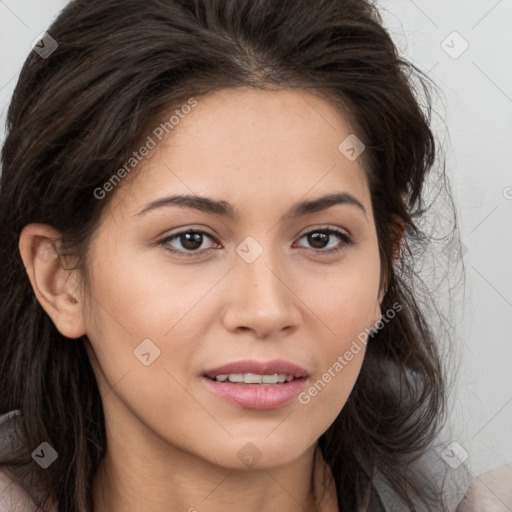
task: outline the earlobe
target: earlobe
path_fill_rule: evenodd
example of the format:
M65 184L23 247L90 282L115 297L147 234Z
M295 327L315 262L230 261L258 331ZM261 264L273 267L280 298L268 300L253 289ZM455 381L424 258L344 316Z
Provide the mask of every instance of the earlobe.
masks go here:
M49 225L43 224L31 224L24 227L20 236L19 248L22 259L36 298L50 317L60 333L69 338L78 338L86 334L85 324L82 305L78 298L77 275L78 270L71 270L64 267L58 252L60 233Z
M381 305L380 302L377 302L375 308L375 314L373 323L374 325L381 319L382 315Z
M404 242L406 225L402 218L394 214L392 215L394 223L391 226L391 237L393 245L393 270L395 266L400 256L400 253ZM379 312L379 316L377 320L378 321L382 315L381 308L384 298L388 291L390 282L388 275L387 277L384 286L379 292L379 295L377 301L378 303L376 307Z
M405 230L405 224L402 218L398 216L393 214L392 216L396 224L393 227L393 244L394 248L393 255L393 264L395 264L398 259L402 246L404 240Z

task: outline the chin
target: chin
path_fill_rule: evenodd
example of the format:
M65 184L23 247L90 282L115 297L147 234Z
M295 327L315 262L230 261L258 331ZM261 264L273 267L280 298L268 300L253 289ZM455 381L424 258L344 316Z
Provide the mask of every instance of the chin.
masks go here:
M240 438L233 439L227 450L223 450L212 462L227 469L240 470L248 470L259 469L264 470L276 468L285 465L289 464L300 458L311 445L303 440L291 444L289 433L282 436L267 433L260 436L247 436Z

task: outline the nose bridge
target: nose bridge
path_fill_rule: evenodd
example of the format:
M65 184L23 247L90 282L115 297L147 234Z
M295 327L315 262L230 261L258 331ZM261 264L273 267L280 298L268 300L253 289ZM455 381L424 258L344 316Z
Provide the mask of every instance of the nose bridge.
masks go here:
M226 318L230 328L249 328L255 330L261 335L280 330L297 324L299 318L290 284L286 283L287 277L285 265L280 264L283 256L278 247L272 245L272 236L259 236L257 241L255 237L247 237L236 249L237 253L232 277L234 281L233 291L228 304L228 313Z
M277 276L281 273L280 256L278 248L273 244L271 236L267 236L261 243L252 237L248 237L241 243L237 249L238 256L237 267L237 271L241 274L241 278L249 288L250 294L248 297L259 303L260 299L273 302L282 302L286 300L285 293L286 289L281 281ZM258 239L262 240L261 235Z

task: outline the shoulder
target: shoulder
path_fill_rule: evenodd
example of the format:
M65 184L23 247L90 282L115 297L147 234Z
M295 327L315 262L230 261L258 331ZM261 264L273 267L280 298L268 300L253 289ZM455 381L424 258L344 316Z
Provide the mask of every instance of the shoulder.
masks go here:
M457 512L508 512L512 510L512 464L508 464L482 474L474 478L469 487L468 491L458 507Z
M4 467L0 466L0 512L31 512L35 510L36 506L26 491L12 479L7 471ZM18 422L20 415L20 410L15 410L0 415L0 456L7 454L19 440L19 427Z
M18 409L11 411L6 413L0 414L0 455L7 453L13 448L13 445L19 442L21 411Z
M470 469L463 463L449 465L442 454L448 444L443 441L433 445L420 456L403 467L404 476L411 479L417 487L421 487L430 501L426 503L416 495L411 498L417 510L432 510L442 510L448 512L456 512L459 504L467 492L472 477ZM392 512L399 510L409 510L402 498L390 484L383 474L375 474L372 480L383 506L383 511Z
M5 471L0 469L0 512L31 512L35 511L37 507L27 493L8 476Z

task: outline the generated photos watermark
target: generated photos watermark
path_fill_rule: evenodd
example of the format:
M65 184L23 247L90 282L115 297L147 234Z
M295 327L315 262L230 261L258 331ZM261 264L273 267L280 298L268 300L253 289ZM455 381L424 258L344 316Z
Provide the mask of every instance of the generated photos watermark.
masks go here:
M198 105L198 100L191 98L171 115L168 121L162 123L153 130L151 135L148 136L144 144L138 150L133 152L133 156L128 159L102 186L94 189L93 194L96 199L100 200L105 198L107 194L113 190L121 181L126 176L143 161L165 136L171 132L192 110L192 109Z
M312 397L316 396L319 392L323 390L330 381L339 374L362 349L362 345L366 346L369 338L373 337L376 334L402 309L402 305L396 302L392 306L371 329L366 328L353 341L349 349L343 355L339 355L336 360L322 375L319 379L306 390L302 392L298 395L298 402L305 405L310 402Z

